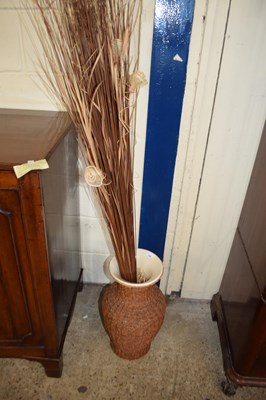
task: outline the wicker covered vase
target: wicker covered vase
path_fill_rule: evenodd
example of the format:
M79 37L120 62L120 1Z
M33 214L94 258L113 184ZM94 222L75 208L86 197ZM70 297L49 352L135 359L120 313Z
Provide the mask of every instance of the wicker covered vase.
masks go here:
M109 266L110 272L115 282L105 287L102 292L99 300L101 318L105 329L109 335L112 349L119 357L130 360L137 359L143 356L149 351L152 341L158 332L164 320L166 305L165 298L158 286L155 283L160 279L163 269L162 262L157 256L150 252L142 249L138 249L137 256L137 267L143 270L148 279L145 283L136 284L132 284L122 279L115 259L111 261Z

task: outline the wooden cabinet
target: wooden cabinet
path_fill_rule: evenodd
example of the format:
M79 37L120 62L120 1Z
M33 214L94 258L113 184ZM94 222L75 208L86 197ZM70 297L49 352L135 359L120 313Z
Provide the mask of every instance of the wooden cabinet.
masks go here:
M213 297L211 305L213 318L217 320L223 354L224 367L228 382L224 384L224 389L227 394L232 394L237 386L249 385L258 386L266 386L266 125L262 136L253 171L245 200L228 261L219 292Z
M78 156L77 142L67 115L63 113L1 110L0 115L0 357L17 357L42 362L48 376L60 376L62 372L62 352L64 340L73 310L77 292L81 287L81 270L79 242ZM49 169L40 171L31 171L18 180L13 171L13 165L44 158L48 159Z

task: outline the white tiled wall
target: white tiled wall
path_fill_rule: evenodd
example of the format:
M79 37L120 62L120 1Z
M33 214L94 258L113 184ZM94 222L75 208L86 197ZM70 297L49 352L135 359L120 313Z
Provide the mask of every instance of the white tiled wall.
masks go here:
M26 14L19 0L0 0L0 107L5 108L37 109L46 110L55 110L59 108L45 92L42 82L37 73L38 69L38 65L36 55L36 51L32 45L29 37L29 33L32 37L32 29Z
M19 0L0 0L0 108L30 109L45 110L56 110L61 108L47 94L38 73L38 64L36 54L36 50L28 36L34 34L31 25L23 6L23 2ZM105 259L110 253L110 244L101 220L98 216L92 197L85 187L81 178L80 188L81 231L82 255L85 281L94 282L107 282L102 267ZM137 119L136 124L137 129L136 133L137 139L135 151L135 164L134 168L136 200L136 226L139 226L140 207L146 130L147 110L149 87L147 86L141 89L138 101ZM144 1L141 28L140 53L140 68L149 80L153 25L154 0ZM40 50L38 41L35 45Z

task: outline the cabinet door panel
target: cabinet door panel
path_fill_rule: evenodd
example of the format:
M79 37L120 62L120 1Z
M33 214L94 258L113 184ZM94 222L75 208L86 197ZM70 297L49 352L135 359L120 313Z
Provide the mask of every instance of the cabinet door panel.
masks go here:
M23 275L23 269L27 263L27 254L20 208L19 193L15 190L0 190L0 342L21 342L28 336L32 335L32 329L30 320L30 316L27 304L24 278Z
M231 354L233 359L235 370L242 375L249 375L255 362L256 354L258 354L263 344L265 330L263 330L263 321L260 316L261 308L260 293L257 286L238 232L237 230L234 239L220 290L220 294L223 302L223 309L224 313L231 346Z
M266 156L266 122L265 124L259 148L253 170L247 193L239 222L239 229L242 239L250 260L255 277L261 293L266 299L266 228L265 230L266 222Z

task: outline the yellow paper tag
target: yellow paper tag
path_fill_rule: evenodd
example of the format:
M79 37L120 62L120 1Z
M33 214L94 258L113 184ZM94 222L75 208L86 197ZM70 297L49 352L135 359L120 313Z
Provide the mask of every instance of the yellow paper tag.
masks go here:
M27 163L19 165L13 167L15 174L17 178L20 178L29 172L33 170L42 170L50 168L46 160L47 159L41 159L43 160L34 161L30 161Z

